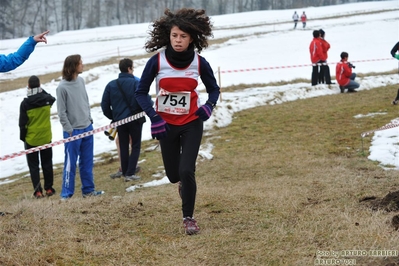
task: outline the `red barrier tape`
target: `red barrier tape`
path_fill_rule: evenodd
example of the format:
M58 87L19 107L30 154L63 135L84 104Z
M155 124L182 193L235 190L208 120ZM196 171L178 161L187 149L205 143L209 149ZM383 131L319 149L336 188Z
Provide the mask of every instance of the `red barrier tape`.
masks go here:
M295 68L300 67L313 66L313 64L304 64L300 65L296 65L282 66L270 67L254 68L244 69L228 70L220 71L220 73L230 73L245 72L252 71L269 70L278 69ZM385 58L381 59L377 59L363 60L351 61L352 63L359 62L366 62L381 61L395 59L393 58ZM336 64L339 62L334 62L336 63L327 63L330 64ZM319 64L317 65L321 65L323 64Z
M361 137L365 137L377 131L379 131L393 128L398 127L399 127L399 124L395 123L390 123L377 129L365 132L361 134Z
M54 142L26 150L6 155L0 157L0 161L3 161L20 156L28 154L49 148L58 145L77 140L94 134L100 132L104 131L111 128L115 128L116 127L130 122L138 119L144 116L146 112L141 112L139 113L134 115L116 122L110 124L87 132L70 137L65 139Z

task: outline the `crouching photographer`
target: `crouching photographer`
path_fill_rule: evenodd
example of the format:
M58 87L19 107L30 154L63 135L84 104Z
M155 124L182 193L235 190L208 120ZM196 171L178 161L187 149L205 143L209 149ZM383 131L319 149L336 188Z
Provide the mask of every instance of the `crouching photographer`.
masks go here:
M339 85L341 93L344 93L345 89L347 89L349 93L353 92L357 92L355 89L359 88L360 84L354 81L356 77L356 73L351 72L355 67L354 65L347 61L349 56L347 52L342 52L340 56L341 57L341 61L336 65L336 79Z

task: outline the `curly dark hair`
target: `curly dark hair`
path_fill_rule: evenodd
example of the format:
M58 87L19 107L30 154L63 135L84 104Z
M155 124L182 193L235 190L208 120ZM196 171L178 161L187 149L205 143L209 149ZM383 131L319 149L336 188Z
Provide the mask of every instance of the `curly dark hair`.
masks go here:
M149 31L150 36L145 45L146 52L154 52L170 44L170 34L172 26L176 26L181 30L189 34L193 40L193 44L199 54L204 48L208 47L208 37L213 37L212 30L212 24L209 17L205 14L205 10L201 9L196 10L188 8L182 8L174 13L167 9L164 12L164 16L152 23L153 29Z

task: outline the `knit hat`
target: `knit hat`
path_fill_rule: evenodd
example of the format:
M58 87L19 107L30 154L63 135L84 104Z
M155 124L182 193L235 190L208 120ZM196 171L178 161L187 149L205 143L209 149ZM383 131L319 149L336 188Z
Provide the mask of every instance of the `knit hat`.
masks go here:
M324 37L325 33L324 30L321 29L319 30L321 37Z
M38 77L34 75L30 77L28 81L28 87L31 89L40 87L40 81Z

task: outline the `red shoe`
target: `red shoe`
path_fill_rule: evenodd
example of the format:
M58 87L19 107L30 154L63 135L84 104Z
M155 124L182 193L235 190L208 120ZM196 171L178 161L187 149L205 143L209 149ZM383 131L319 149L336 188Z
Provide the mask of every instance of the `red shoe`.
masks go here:
M38 199L39 199L44 197L41 191L37 191L34 193L34 197Z
M46 191L46 196L48 196L49 197L54 195L55 194L55 190L52 188L48 189Z
M197 226L197 222L194 218L190 217L187 217L183 219L183 223L185 230L186 234L189 235L193 235L199 233L200 229L198 225Z

